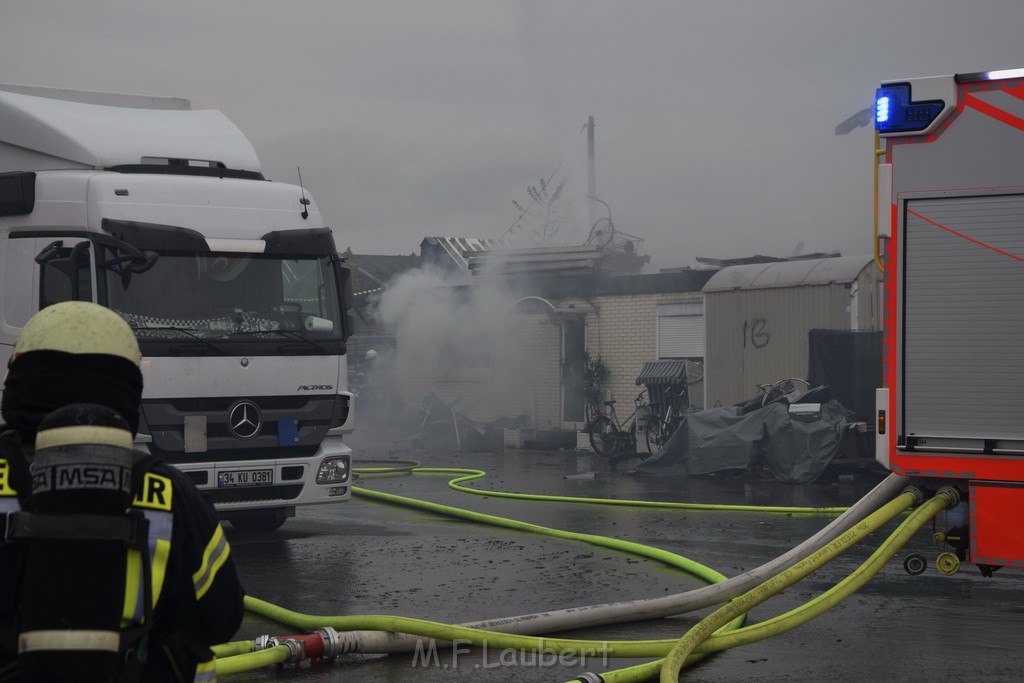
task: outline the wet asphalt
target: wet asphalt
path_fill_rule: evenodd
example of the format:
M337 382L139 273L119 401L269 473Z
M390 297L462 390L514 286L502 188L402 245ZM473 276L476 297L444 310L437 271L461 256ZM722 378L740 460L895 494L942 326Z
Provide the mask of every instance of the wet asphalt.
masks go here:
M278 531L266 535L228 531L236 564L248 594L301 613L323 615L399 615L452 623L668 595L704 585L700 580L657 562L576 542L486 526L356 497L343 504L302 509ZM1019 681L1024 674L1024 577L1019 570L1003 570L986 579L969 563L955 576L943 576L934 567L934 556L949 548L935 545L929 524L865 587L825 615L790 632L709 657L683 673L686 681ZM784 553L826 525L835 515L650 509L502 499L453 491L446 485L451 475L362 476L357 485L551 527L635 541L677 553L732 577ZM483 489L595 498L813 507L851 505L885 475L875 467L833 468L812 485L791 485L749 477L650 477L611 472L606 459L587 453L512 450L496 453L428 453L382 447L367 450L380 458L414 459L430 467L465 467L487 470L487 477L468 485ZM599 652L583 663L571 657L446 646L430 654L346 655L323 666L273 667L221 678L226 681L571 681L584 672L623 668L645 660L605 660ZM807 602L852 572L897 525L894 521L832 563L751 611L750 621L762 621ZM561 636L605 640L672 638L684 633L711 609L694 614L565 632ZM237 639L290 631L261 617L248 614ZM918 577L905 573L901 561L910 551L926 554L930 568Z

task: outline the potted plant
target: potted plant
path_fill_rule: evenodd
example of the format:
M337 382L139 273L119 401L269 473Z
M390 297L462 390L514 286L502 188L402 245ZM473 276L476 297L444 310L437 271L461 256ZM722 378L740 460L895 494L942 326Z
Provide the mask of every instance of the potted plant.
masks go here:
M601 414L601 405L604 393L604 386L610 376L610 371L602 361L600 355L592 356L588 349L570 368L570 375L574 382L578 382L582 386L586 413L587 426L589 430L589 423L593 416Z

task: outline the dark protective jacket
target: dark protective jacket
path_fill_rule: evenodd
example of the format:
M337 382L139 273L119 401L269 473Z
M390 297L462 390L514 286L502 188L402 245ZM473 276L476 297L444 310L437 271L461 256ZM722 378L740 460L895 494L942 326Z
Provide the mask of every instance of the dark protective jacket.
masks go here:
M243 592L230 555L230 547L213 509L183 473L160 460L136 452L137 485L132 506L149 520L148 563L150 570L149 588L139 580L147 563L136 551L128 550L128 570L122 608L123 623L127 629L144 621L146 596L149 592L153 603L151 628L148 638L148 655L141 679L147 683L213 681L216 677L210 646L229 641L239 627L243 616ZM18 595L23 545L17 541L0 544L0 681L17 681ZM24 496L31 488L27 465L32 456L31 447L18 432L8 431L0 436L0 514L26 509ZM76 557L68 557L68 563L76 563Z

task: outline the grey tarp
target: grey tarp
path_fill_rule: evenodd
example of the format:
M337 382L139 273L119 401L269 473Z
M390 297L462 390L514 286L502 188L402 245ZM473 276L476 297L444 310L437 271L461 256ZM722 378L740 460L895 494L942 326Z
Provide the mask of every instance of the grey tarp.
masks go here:
M821 404L820 418L805 422L793 418L784 402L773 403L745 414L736 406L721 407L686 415L681 425L661 450L636 468L636 472L647 474L686 474L699 475L738 469L744 470L761 465L778 480L796 483L811 483L823 472L837 452L848 423L848 411L835 400Z

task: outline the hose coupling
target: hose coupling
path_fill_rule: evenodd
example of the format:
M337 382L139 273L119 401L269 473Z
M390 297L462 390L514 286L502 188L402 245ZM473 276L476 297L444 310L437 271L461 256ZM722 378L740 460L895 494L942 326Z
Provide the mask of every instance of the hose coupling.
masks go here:
M589 672L585 672L579 676L576 680L580 683L604 683L604 678L597 673Z
M269 649L280 644L277 638L269 635L260 635L253 639L253 652Z
M288 649L289 653L288 659L283 663L296 663L300 662L305 658L303 641L288 638L280 641L279 644L284 646Z
M253 639L253 652L267 650L282 645L286 647L290 653L286 663L300 662L304 657L303 653L304 649L302 642L288 637L278 637L267 635L261 635Z
M306 659L310 660L311 665L315 665L320 660L332 661L339 655L356 649L358 642L346 632L345 638L341 638L339 633L331 627L326 626L318 628L313 634L271 636L267 635L257 637L254 641L254 651L266 649L280 645L284 645L289 648L290 656L287 663L299 662Z
M334 629L328 626L324 626L317 629L313 634L319 636L322 642L322 650L320 657L325 660L331 661L337 657L337 655L342 653L338 632Z
M909 485L903 491L903 493L908 493L914 496L913 506L917 506L924 502L927 498L927 497L923 489L915 485Z
M951 508L957 506L961 502L962 498L959 490L952 486L943 486L936 494L936 496L943 496L949 501L947 507Z

